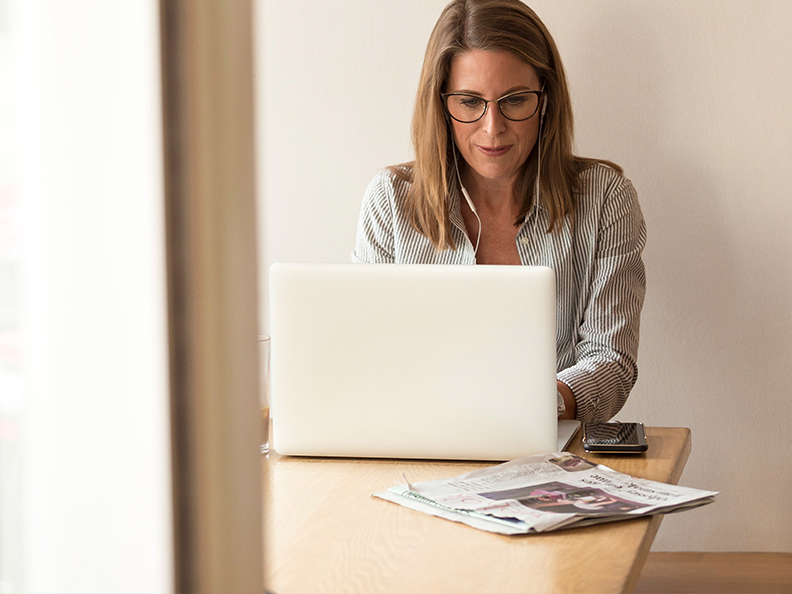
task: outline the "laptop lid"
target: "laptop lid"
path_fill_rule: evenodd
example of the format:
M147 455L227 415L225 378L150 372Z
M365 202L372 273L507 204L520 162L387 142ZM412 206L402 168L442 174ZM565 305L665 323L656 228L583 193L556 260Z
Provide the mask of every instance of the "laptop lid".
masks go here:
M543 267L327 264L274 264L270 270L272 447L281 455L498 460L557 450L555 318L555 286L553 270Z

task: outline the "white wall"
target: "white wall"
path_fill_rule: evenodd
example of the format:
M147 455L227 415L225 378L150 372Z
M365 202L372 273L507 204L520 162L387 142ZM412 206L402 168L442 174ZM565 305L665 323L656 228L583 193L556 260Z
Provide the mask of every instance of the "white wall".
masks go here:
M0 136L0 192L7 217L0 228L0 262L15 269L13 285L1 289L14 293L18 311L3 310L0 328L0 413L4 421L0 493L15 522L2 525L5 560L0 588L3 592L165 592L173 590L161 131L159 81L159 22L157 1L51 0L0 1L0 86L3 97Z
M572 86L579 154L612 159L622 165L638 190L650 234L645 256L648 278L638 383L621 418L659 426L688 426L693 431L693 450L681 483L722 492L715 505L665 518L653 550L792 551L792 517L789 510L792 409L790 387L792 316L788 295L792 294L792 201L788 197L792 181L792 4L785 1L714 0L633 2L626 0L537 0L530 3L556 36ZM286 2L259 0L260 82L261 199L265 228L262 261L348 261L353 244L359 206L365 186L379 168L410 159L409 120L426 39L446 0L363 0Z

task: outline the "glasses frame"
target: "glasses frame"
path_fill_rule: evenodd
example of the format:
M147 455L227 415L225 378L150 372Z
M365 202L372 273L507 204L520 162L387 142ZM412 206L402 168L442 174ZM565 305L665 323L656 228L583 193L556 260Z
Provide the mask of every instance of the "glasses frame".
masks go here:
M498 109L502 116L508 120L517 122L521 121L525 121L533 117L539 111L539 107L543 93L543 89L538 91L516 91L503 96L495 100L487 100L482 97L468 93L462 93L458 92L446 93L441 94L443 101L443 105L446 112L452 119L460 123L475 123L484 117L488 110L490 103L497 103ZM447 103L448 96L462 96L469 97L481 100L485 102L485 109L479 117L471 121L460 120L452 115ZM537 96L537 102L535 110L531 115L525 118L518 119L510 118L505 114L500 102L516 95L522 95L524 94L533 94Z

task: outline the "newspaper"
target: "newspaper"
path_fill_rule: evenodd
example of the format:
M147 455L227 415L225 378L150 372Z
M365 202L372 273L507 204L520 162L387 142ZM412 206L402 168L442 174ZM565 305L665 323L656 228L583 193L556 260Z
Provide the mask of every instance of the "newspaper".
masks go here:
M688 488L632 477L566 452L520 458L500 465L481 469L452 478L395 486L374 496L426 513L466 524L479 529L507 535L536 533L690 509L713 502L716 492Z

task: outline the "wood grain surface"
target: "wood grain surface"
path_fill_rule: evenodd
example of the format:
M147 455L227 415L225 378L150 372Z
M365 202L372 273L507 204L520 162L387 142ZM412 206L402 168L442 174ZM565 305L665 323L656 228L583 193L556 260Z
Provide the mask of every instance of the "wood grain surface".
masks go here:
M496 535L424 514L370 496L403 480L402 473L412 482L453 476L494 463L393 460L294 458L271 454L264 459L266 567L268 589L278 594L315 592L342 593L499 592L612 592L633 591L662 516L536 535L516 536ZM572 452L633 476L674 483L678 482L691 448L690 430L682 428L647 428L649 452L641 456L585 455L578 440L569 448Z

